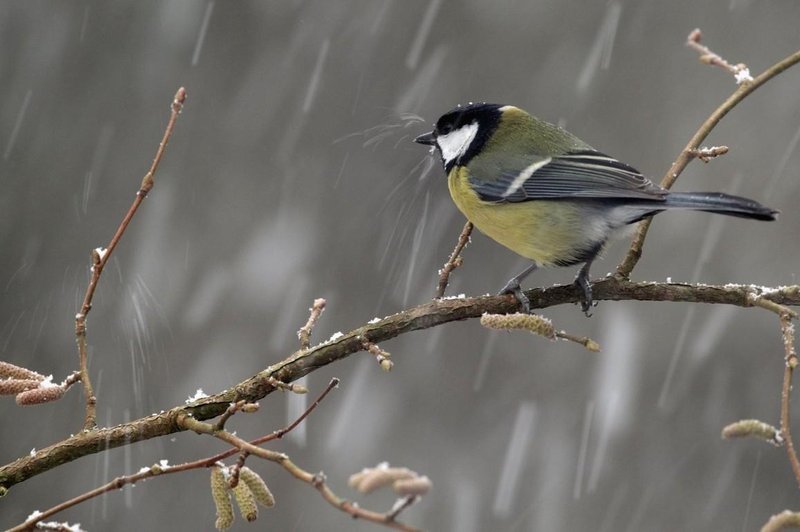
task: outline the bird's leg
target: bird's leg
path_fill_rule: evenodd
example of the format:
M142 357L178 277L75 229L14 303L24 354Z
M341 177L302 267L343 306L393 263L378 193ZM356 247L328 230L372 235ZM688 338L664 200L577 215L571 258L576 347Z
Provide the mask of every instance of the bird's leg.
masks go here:
M581 303L581 308L587 317L589 317L593 314L589 311L592 307L597 305L592 300L592 290L589 277L589 271L593 260L588 260L580 269L574 281L577 287L581 289L583 293L583 300Z
M524 313L529 314L531 313L530 302L523 292L520 286L520 282L538 267L535 262L519 274L509 280L499 294L513 294L523 308Z

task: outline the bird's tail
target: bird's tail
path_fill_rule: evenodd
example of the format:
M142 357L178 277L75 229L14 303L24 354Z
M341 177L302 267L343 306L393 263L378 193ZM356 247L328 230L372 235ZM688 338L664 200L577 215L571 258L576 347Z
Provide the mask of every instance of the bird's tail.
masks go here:
M666 208L681 208L722 214L731 216L768 221L774 221L779 211L766 207L755 201L746 198L715 192L671 192L667 197L665 204Z

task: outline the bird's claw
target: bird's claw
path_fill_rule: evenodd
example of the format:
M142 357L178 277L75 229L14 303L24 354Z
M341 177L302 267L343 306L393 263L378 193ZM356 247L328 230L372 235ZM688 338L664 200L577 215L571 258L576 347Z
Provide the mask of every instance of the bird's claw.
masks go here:
M522 308L522 311L526 314L531 314L530 300L521 289L519 281L513 279L506 284L506 285L499 293L499 295L512 294L517 300Z
M575 285L582 291L583 299L581 302L581 308L587 318L592 316L591 309L597 306L598 302L593 301L591 284L586 276L579 275L575 280Z

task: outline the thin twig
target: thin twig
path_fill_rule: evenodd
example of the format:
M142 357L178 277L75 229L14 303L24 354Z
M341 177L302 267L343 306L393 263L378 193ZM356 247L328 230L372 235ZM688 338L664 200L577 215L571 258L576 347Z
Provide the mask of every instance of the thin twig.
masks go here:
M770 517L769 521L761 528L760 532L779 532L791 528L796 528L800 527L800 513L786 510L781 513Z
M763 294L752 293L748 295L748 304L759 307L774 313L780 317L787 315L789 318L798 319L798 314L787 306L765 298Z
M241 470L250 454L246 451L243 450L238 453L237 460L228 470L230 477L228 481L231 489L236 488L238 484L240 478L240 474Z
M419 498L417 495L408 495L397 501L399 502L386 514L388 519L394 521L399 515L403 511L415 503Z
M767 69L751 82L741 84L703 123L679 155L662 179L661 186L668 189L673 185L675 181L694 157L691 155L700 145L724 116L743 100L758 88L768 81L800 61L800 51L797 51ZM643 247L652 218L640 223L638 230L625 257L616 270L615 276L627 280L641 257Z
M309 309L310 313L307 323L298 330L297 334L300 341L300 349L306 349L310 347L310 339L312 331L324 309L326 305L326 300L322 298L314 299L313 306Z
M780 429L782 438L785 442L786 451L796 480L800 486L800 463L794 445L790 427L790 403L793 372L799 362L794 345L794 327L791 316L788 312L780 314L780 320L785 351L785 365L781 397Z
M267 380L270 385L279 390L283 391L287 391L298 394L302 395L307 393L308 389L304 385L295 383L286 383L278 380L273 377L269 377Z
M449 282L449 277L452 271L463 264L463 259L460 255L462 251L469 242L471 233L473 229L473 224L467 220L459 236L458 241L448 260L440 271L438 285L434 298L442 298L444 295Z
M220 431L214 429L213 425L195 419L185 414L177 418L178 424L184 428L202 434L207 434L215 437L250 454L278 464L293 476L317 489L325 500L336 508L356 518L360 518L398 530L409 531L416 531L417 529L394 520L387 514L365 509L336 495L328 485L322 473L313 474L301 468L290 459L286 454L262 448L252 444L224 430Z
M253 404L248 402L244 400L240 400L231 404L221 416L220 416L215 425L216 430L223 430L227 421L227 420L240 411L245 404Z
M105 484L69 500L63 502L44 511L36 513L34 517L29 518L24 522L8 530L7 532L17 532L30 531L36 529L36 524L62 511L108 492L120 489L126 485L131 485L157 475L176 473L200 467L210 467L214 462L204 466L205 459L200 461L191 462L175 466L165 466L156 465L132 475L120 476Z
M366 336L362 338L362 347L368 352L373 355L380 366L385 371L392 371L394 363L391 359L390 353L381 348L378 344L371 342Z
M790 409L793 372L799 363L794 343L794 325L792 321L798 317L797 313L786 306L766 299L760 294L750 293L747 298L747 302L751 305L760 307L776 314L779 318L784 348L784 355L785 367L781 391L780 424L780 431L775 440L781 443L785 446L791 467L798 485L800 485L800 463L794 445L790 424Z
M210 457L172 466L154 465L133 475L121 476L103 485L37 514L34 518L30 518L23 523L9 530L9 532L17 532L33 530L36 524L62 511L105 493L120 489L125 486L159 475L177 473L191 470L211 467L218 462L238 453L243 456L246 452L234 447ZM294 422L283 428L249 442L253 445L258 445L281 437L295 428L310 415L313 411L339 383L339 379L333 377L329 383L316 399Z
M574 342L581 345L590 351L595 352L599 352L601 349L599 344L594 340L588 337L583 337L570 334L562 330L563 331L556 331L555 334L556 337L564 340Z
M277 430L266 436L250 441L254 445L258 445L275 439L279 439L299 425L326 397L334 388L338 387L340 380L334 376L330 381L324 390L294 422L282 429Z
M748 68L743 62L736 65L731 64L719 55L700 43L702 37L702 33L700 29L695 29L689 34L686 45L700 53L700 61L706 64L717 66L726 70L732 74L735 78L737 83L740 84L753 81Z
M80 309L75 318L76 341L78 345L80 374L86 403L86 411L84 423L84 430L90 430L96 428L96 400L90 378L88 367L88 349L86 335L86 319L92 307L93 297L103 270L108 261L142 202L154 185L154 176L163 156L165 149L174 129L175 124L186 99L186 91L182 86L176 93L171 106L171 114L164 133L150 168L143 178L132 204L120 224L107 247L95 249L92 255L91 277Z

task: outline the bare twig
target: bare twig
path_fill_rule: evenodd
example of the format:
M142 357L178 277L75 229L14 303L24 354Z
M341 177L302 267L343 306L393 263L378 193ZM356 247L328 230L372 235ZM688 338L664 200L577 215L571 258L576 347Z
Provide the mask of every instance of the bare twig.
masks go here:
M92 254L92 260L91 277L80 309L75 318L75 328L79 354L80 379L83 385L86 405L86 411L83 430L90 430L96 428L96 400L90 378L88 367L88 349L86 335L86 319L92 307L93 297L103 270L108 261L142 202L154 185L154 176L163 156L165 149L174 129L175 124L186 99L186 91L182 86L176 93L171 106L171 114L164 133L151 166L143 178L132 204L120 224L107 247L95 249Z
M370 341L365 336L362 340L362 348L367 351L375 357L377 362L383 370L388 372L392 370L394 365L390 353L379 347L376 343Z
M748 303L754 306L756 306L772 312L780 317L786 315L790 318L797 319L798 315L796 312L781 303L765 298L763 293L757 293L753 292L748 295Z
M19 532L35 530L36 524L62 511L75 506L81 503L108 492L120 489L126 485L131 485L154 476L162 474L176 473L199 467L210 467L213 463L206 466L199 465L196 461L176 466L169 466L156 464L135 474L118 477L105 484L46 510L35 514L24 522L8 530L7 532Z
M785 443L788 458L797 482L800 486L800 463L795 448L790 427L790 402L793 372L799 362L794 345L794 327L791 316L788 312L780 313L780 320L785 351L785 365L781 396L780 433Z
M794 343L794 325L792 321L798 317L797 313L784 305L764 298L762 294L752 293L748 295L747 302L753 306L758 306L776 314L780 321L784 350L785 367L781 392L780 430L773 440L785 446L790 464L796 480L800 486L800 463L794 445L790 424L790 408L793 372L799 363Z
M283 391L287 391L298 394L306 394L308 391L307 387L301 384L291 383L286 383L274 378L275 377L268 377L268 383L276 389Z
M599 344L594 340L588 337L582 337L573 335L566 332L562 330L563 331L556 331L555 333L556 337L564 340L573 342L579 344L583 346L588 350L592 352L599 352L601 349Z
M741 84L703 123L684 148L662 179L660 184L665 188L670 188L689 163L695 157L691 155L700 145L723 117L744 99L761 86L768 81L800 61L800 51L797 51L770 67L750 82ZM616 270L616 276L627 279L641 257L643 247L652 218L641 222L627 254Z
M313 306L309 309L310 313L307 323L298 330L297 334L300 341L300 349L307 349L310 345L310 339L312 331L324 309L326 305L326 300L322 298L314 299Z
M214 427L218 430L224 429L226 421L238 412L244 410L245 405L257 405L257 403L250 403L245 400L241 400L235 402L230 405L220 417ZM252 408L248 410L253 411Z
M754 81L746 64L741 63L734 65L729 63L719 55L711 50L706 46L701 44L702 34L701 29L695 29L689 35L687 39L687 46L697 51L700 55L699 59L703 63L719 67L725 69L735 77L737 84L741 84Z
M37 523L48 518L53 515L95 497L151 477L164 474L172 474L197 469L212 467L218 462L238 453L242 462L247 453L235 447L228 450L209 457L173 466L169 466L165 464L156 464L133 475L121 476L106 484L53 507L30 518L23 523L9 530L9 532L32 531ZM258 445L281 437L295 428L310 415L313 411L339 383L339 379L333 378L312 404L291 424L262 437L249 441L253 445Z
M392 508L386 515L387 519L393 521L398 517L401 512L409 507L415 503L420 498L415 495L408 495L396 501L397 502Z
M340 380L335 377L331 379L326 387L310 406L292 423L286 427L278 430L268 435L252 441L251 443L255 445L259 445L275 439L279 439L299 425L326 397L334 388L338 387Z
M761 532L778 532L790 528L796 528L800 527L800 513L789 511L791 510L786 510L781 513L772 516L766 524L761 528Z
M245 464L247 457L249 457L249 453L246 451L239 451L236 462L232 466L228 468L230 475L228 481L230 488L234 488L237 486L240 479L240 473Z
M449 282L449 277L452 271L463 264L463 259L460 255L462 251L469 242L471 233L473 229L473 224L467 220L459 236L458 241L448 260L439 272L439 279L435 298L442 298L444 295Z
M296 478L314 487L329 504L355 518L360 518L398 530L411 531L416 531L417 529L396 521L386 514L365 509L336 495L327 484L325 477L322 473L313 474L299 467L286 454L258 447L226 431L215 430L213 425L197 420L186 414L178 415L177 423L184 428L198 433L211 435L249 454L278 464Z

